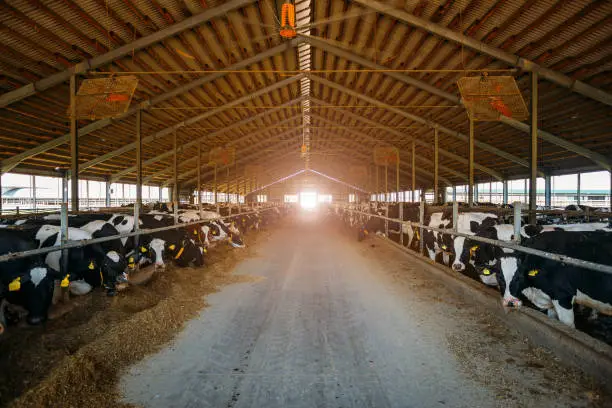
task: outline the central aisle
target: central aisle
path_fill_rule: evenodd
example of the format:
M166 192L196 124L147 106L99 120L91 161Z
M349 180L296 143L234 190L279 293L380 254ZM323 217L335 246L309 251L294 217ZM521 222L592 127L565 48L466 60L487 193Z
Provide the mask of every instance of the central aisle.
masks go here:
M516 396L500 395L499 382L507 379L484 377L500 375L487 366L469 371L470 348L462 350L463 333L478 331L480 326L458 321L462 304L450 304L447 293L437 284L413 269L409 258L379 244L362 243L322 219L287 222L273 233L269 241L261 245L258 256L239 265L236 272L265 278L254 282L230 286L209 297L210 306L191 322L170 346L133 367L122 380L121 386L126 401L150 407L254 407L490 407L511 401L522 405ZM552 392L550 396L540 395L544 407L562 403L561 397ZM496 339L487 334L478 334L489 348L495 347ZM533 385L545 394L550 384Z

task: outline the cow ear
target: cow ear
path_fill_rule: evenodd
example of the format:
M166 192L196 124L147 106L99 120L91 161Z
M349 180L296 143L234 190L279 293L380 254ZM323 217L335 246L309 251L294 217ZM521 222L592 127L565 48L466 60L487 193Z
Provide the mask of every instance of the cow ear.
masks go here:
M470 231L474 233L476 233L478 229L479 225L476 221L470 221Z

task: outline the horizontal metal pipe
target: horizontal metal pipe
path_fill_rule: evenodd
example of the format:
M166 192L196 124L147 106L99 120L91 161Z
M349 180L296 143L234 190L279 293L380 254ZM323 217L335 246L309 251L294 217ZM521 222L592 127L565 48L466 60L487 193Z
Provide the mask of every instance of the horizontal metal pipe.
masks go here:
M515 250L521 252L572 265L587 269L605 273L612 274L612 266L599 264L567 256L545 251L538 250L507 242L480 237L459 232L455 232L451 229L443 229L432 227L415 222L401 220L350 209L345 210L395 222L404 223L409 223L411 226L430 230L445 234L464 237L479 242L486 243L501 247Z
M138 235L145 235L188 226L196 225L212 221L221 220L234 217L238 215L247 215L269 210L276 206L270 206L253 211L244 213L236 214L229 216L218 217L186 223L177 224L166 227L151 229L141 229L136 232L125 233L111 236L85 240L75 240L59 246L48 247L25 251L5 254L0 256L0 262L24 258L32 256L41 255L65 249L75 248L110 241L117 239L130 237Z

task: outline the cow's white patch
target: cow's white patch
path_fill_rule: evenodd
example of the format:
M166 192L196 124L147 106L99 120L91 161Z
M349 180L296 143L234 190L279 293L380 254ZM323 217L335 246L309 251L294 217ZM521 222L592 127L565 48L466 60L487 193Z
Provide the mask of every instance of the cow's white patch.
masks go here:
M120 257L118 253L115 251L111 251L107 253L106 256L114 262L117 263L120 261Z
M481 282L488 286L498 286L498 284L497 279L495 274L485 275L481 274L479 275Z
M163 257L163 253L165 246L165 241L161 239L157 238L155 238L151 241L150 246L151 250L155 253L155 264L160 266L165 265L164 262Z
M435 261L436 253L436 251L432 249L427 248L429 249L427 249L430 259L434 261Z
M500 259L500 265L502 273L505 283L505 288L504 299L511 299L515 298L510 292L510 284L512 280L516 274L518 267L517 259L514 257L504 257Z
M40 283L47 275L47 268L41 267L37 267L30 270L30 274L31 280L35 287L37 287Z
M496 230L498 238L498 240L505 241L511 241L512 238L514 234L514 225L510 224L503 224L494 226Z
M465 265L460 259L463 252L465 241L465 237L458 237L460 236L454 238L453 243L453 247L455 255L455 259L452 265L452 269L457 271L461 271L465 270Z
M523 289L522 294L528 299L537 307L544 310L549 310L553 307L552 298L540 289L532 287L527 288Z
M570 327L575 327L574 322L574 313L572 308L567 309L560 305L559 300L552 300L554 307L560 321Z
M71 293L78 296L82 296L92 291L92 286L85 281L83 280L77 280L79 281L74 281L70 282L69 288L70 292Z
M21 225L25 224L27 221L27 219L20 219L22 220L17 220L14 225L18 226Z
M91 234L102 229L106 221L100 220L96 220L86 224L79 228L82 230L86 231Z
M159 215L155 215L153 218L158 221L161 221L164 217L165 216Z
M607 315L612 315L612 304L603 302L592 298L579 290L578 290L575 298L575 302L582 305L587 306L591 308Z

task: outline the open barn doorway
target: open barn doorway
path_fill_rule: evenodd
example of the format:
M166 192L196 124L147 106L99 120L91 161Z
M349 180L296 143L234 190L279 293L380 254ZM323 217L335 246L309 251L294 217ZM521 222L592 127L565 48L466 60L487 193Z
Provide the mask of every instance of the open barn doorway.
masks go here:
M309 210L313 210L317 207L318 201L318 195L316 191L302 191L299 196L300 198L299 202L302 209Z

